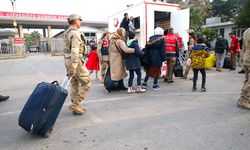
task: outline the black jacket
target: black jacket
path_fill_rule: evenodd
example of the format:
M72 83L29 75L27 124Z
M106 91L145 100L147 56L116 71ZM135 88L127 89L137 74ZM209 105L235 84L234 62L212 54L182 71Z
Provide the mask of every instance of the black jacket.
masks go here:
M120 25L120 27L123 27L128 33L129 29L129 19L127 19L124 17Z
M165 55L165 48L166 48L165 44L165 40L163 36L159 35L155 35L151 37L150 38L150 39L146 46L145 54L144 59L147 66L157 67L161 67L163 62L166 60Z

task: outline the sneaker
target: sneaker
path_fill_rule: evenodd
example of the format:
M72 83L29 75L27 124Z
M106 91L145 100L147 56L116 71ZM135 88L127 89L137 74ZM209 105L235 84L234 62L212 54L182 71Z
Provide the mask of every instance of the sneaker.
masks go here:
M132 88L134 87L128 87L128 89L127 93L130 94L137 92Z
M144 89L140 86L137 86L136 92L138 93L142 93L146 92L146 89Z
M144 82L141 87L144 89L147 89L148 87L147 83L145 82Z
M158 85L153 85L153 90L160 90L160 86Z
M206 92L206 87L204 85L201 89L201 92Z
M193 87L192 91L194 92L197 91L197 87Z

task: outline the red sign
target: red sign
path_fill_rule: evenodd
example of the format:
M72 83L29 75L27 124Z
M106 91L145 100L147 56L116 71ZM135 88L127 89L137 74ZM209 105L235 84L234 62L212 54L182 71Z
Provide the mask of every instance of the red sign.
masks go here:
M24 44L24 38L14 38L14 43L17 44Z
M67 20L68 16L64 15L58 15L44 14L40 14L24 13L15 13L16 18L23 18L38 19L54 19ZM0 17L13 17L13 12L4 12L0 11Z

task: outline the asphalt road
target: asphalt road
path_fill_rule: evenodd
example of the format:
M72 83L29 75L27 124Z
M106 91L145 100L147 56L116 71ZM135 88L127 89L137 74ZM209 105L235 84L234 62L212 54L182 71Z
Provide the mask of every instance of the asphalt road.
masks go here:
M213 69L207 71L207 93L196 92L192 92L192 81L176 78L174 84L168 84L160 80L161 90L157 91L150 89L145 94L128 94L124 91L107 94L104 89L100 81L94 79L94 74L92 80L91 90L87 99L84 103L88 109L85 115L79 116L74 116L68 108L70 101L69 96L56 122L52 135L46 139L41 137L28 134L22 128L18 126L18 118L21 110L37 83L44 81L51 82L55 80L62 82L64 78L65 72L64 65L62 57L53 57L40 54L32 54L25 59L5 60L0 60L0 93L4 95L10 95L11 98L7 101L0 103L0 150L59 150L63 149L68 150L170 150L250 150L250 111L237 108L236 103L243 85L244 75L240 74L235 71L224 70L223 72L217 72ZM199 86L201 82L201 77L198 81Z

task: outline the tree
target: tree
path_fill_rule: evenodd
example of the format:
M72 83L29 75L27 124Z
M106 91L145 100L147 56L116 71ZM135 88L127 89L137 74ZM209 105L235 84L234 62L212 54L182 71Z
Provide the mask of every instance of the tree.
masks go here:
M206 35L207 39L210 39L208 40L213 41L214 39L217 35L215 31L214 31L210 28L202 28L200 35Z
M41 34L37 31L35 31L31 33L31 37L25 37L25 42L27 47L30 47L32 45L39 45L40 44Z
M210 17L211 15L210 11L211 9L212 8L209 0L186 0L186 3L191 7L195 7L200 8L200 12L201 10L200 14L202 19L202 22L205 22L205 18Z
M241 10L243 6L243 4L242 6L244 0L213 0L212 5L212 12L213 16L221 17L222 19L222 21L228 21L233 18L233 17L238 15Z
M190 28L194 30L195 31L199 31L201 28L202 24L201 9L198 7L190 7Z
M250 0L244 0L244 4L243 9L239 14L234 20L236 24L238 27L242 27L245 28L250 27L250 8L249 10L250 6Z
M31 43L35 45L39 45L41 37L41 34L37 31L35 31L31 33Z

